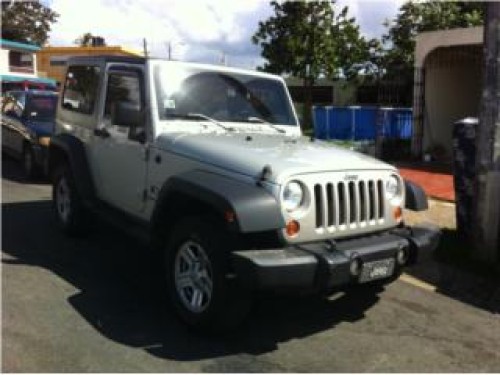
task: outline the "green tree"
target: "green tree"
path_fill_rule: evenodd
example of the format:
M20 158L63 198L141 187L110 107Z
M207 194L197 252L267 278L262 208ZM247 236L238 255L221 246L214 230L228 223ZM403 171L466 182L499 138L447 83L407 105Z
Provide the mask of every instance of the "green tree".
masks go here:
M87 32L82 35L76 39L74 40L74 44L76 44L79 46L86 47L95 46L97 45L104 46L106 45L105 40L103 37L95 35L89 32Z
M265 21L259 22L258 29L252 37L252 42L262 48L262 55L267 61L259 69L277 74L288 74L304 79L305 98L303 120L306 127L311 124L310 112L312 99L312 87L315 81L321 77L339 78L345 75L352 76L355 71L350 69L355 63L366 61L369 57L369 42L359 35L359 27L355 24L355 19L348 16L348 8L344 7L339 13L335 14L333 2L321 1L288 1L284 2L272 1L271 5L275 14Z
M2 0L2 25L1 32L2 38L15 41L22 42L34 43L42 46L47 41L51 26L57 19L59 15L48 7L42 4L38 1L24 1Z
M413 74L415 39L419 32L477 26L483 23L484 4L479 2L441 1L433 0L425 2L417 2L409 1L400 7L397 17L391 21L386 21L385 25L389 31L381 38L384 45L389 47L380 62L387 72L389 78L401 77L412 80Z

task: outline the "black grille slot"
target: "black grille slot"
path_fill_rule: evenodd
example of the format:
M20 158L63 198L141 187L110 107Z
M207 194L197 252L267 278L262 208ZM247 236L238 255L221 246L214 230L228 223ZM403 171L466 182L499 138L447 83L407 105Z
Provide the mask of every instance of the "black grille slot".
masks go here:
M321 185L317 184L314 186L316 217L316 227L319 228L323 226L324 225L323 220L323 207L324 207L322 190Z
M338 196L339 208L338 206L339 214L339 225L343 225L346 224L347 218L346 206L347 204L345 189L344 184L342 183L338 183Z
M333 193L333 187L332 183L328 183L326 187L327 201L327 226L331 226L335 224L334 219L334 212L335 206Z
M375 206L376 202L375 197L375 190L374 183L373 181L369 181L368 185L369 197L369 220L373 220L375 217Z
M360 215L360 221L366 221L366 208L367 210L366 201L366 197L365 195L366 191L365 186L365 182L361 181L358 186L359 195Z
M378 218L383 218L384 216L384 195L383 184L382 180L378 180L377 182L378 188L378 211L379 215Z
M349 223L354 223L356 220L357 205L355 183L351 181L348 185L349 201Z

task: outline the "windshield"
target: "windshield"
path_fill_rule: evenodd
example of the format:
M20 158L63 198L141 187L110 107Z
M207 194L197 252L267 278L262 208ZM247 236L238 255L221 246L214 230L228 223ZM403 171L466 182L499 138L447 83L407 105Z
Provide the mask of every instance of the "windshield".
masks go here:
M55 117L56 110L57 104L57 96L31 96L28 101L27 112L28 117L34 120L49 121L53 121Z
M285 87L281 81L249 74L239 74L194 67L167 64L156 66L154 71L159 113L161 120L180 119L191 113L201 114L222 122L267 122L274 124L295 126L296 122Z

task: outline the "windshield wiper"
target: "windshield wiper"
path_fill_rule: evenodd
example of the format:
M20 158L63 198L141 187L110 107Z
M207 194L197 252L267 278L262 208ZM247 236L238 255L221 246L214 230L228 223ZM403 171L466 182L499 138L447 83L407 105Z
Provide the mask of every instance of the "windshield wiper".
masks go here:
M188 113L186 114L169 114L166 116L173 118L177 118L193 120L205 120L210 122L222 128L227 131L234 131L234 128L225 126L216 120L210 117L203 114L195 113Z
M234 128L232 127L228 127L222 124L218 121L210 117L203 114L197 113L188 113L187 116L188 118L195 119L201 119L206 120L222 128L227 131L234 131Z
M268 125L280 133L285 133L285 131L284 130L269 122L261 118L257 117L249 117L245 120L252 122L256 122Z

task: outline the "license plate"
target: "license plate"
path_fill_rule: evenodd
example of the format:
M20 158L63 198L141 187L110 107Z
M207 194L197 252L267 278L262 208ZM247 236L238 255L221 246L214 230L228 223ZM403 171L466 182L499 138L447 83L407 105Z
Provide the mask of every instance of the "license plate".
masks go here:
M392 275L394 270L395 260L393 259L386 259L382 260L364 263L359 280L360 283L363 283L371 281L388 277Z

